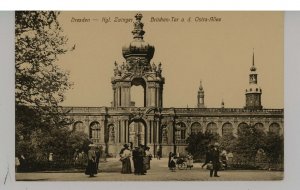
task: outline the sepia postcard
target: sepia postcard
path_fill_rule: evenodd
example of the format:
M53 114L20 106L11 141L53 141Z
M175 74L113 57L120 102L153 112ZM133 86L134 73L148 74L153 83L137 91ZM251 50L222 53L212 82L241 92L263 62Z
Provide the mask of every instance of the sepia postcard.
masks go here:
M17 181L274 181L283 180L284 176L284 19L283 12L141 11L15 11L15 20L15 177Z

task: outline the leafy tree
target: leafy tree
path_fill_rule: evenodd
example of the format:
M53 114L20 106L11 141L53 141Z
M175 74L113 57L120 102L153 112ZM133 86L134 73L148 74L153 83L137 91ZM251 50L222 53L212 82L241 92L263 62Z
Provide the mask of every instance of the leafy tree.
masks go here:
M63 31L57 19L59 12L22 11L17 11L15 14L15 38L16 82L16 105L30 105L37 106L39 110L42 107L46 107L44 111L54 111L49 109L53 107L56 108L58 103L63 101L64 93L70 86L68 79L68 73L62 70L55 63L58 59L59 55L65 54L68 50L66 46L67 41L67 37L63 35Z
M283 162L282 157L283 159L284 149L284 139L283 135L279 135L271 132L268 132L266 140L266 145L264 150L266 153L270 161L270 163L278 163L279 161Z
M266 136L264 132L260 129L256 128L252 126L246 126L241 130L239 130L238 137L235 149L234 150L238 155L240 159L241 162L246 163L254 162L255 161L255 157L258 150L265 147L265 142Z
M216 133L204 133L201 132L197 133L193 133L187 138L187 142L188 146L187 146L186 150L190 153L196 158L203 158L207 151L207 149L209 145L219 141L220 138L218 134Z
M59 56L64 54L68 51L67 42L67 38L63 33L63 31L58 21L59 12L49 11L16 11L15 16L15 66L16 70L15 77L15 96L16 118L16 151L17 155L24 154L25 158L32 162L47 159L50 152L57 154L63 157L70 154L71 149L80 147L76 142L81 143L88 138L81 134L81 136L76 133L71 133L67 126L73 122L65 117L66 111L62 109L59 105L64 99L64 93L70 88L72 84L68 79L69 73L61 69L56 63Z
M237 138L232 134L224 134L220 139L220 148L223 149L224 149L228 151L233 151L235 149L237 142Z

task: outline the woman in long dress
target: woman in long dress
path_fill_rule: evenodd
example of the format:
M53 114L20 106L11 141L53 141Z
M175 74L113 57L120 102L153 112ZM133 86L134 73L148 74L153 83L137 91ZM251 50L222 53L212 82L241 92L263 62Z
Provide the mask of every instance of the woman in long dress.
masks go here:
M148 170L150 169L150 160L152 159L152 155L150 151L150 147L146 147L144 161L145 165L145 169Z
M88 164L85 171L85 174L91 176L89 177L94 177L95 174L97 174L96 163L96 156L94 146L92 143L91 145L88 145L91 147L89 151L88 152Z
M123 149L121 150L120 155L121 158L120 159L122 162L122 169L121 173L124 174L130 174L132 173L131 168L131 164L130 160L131 156L131 151L129 150L129 146L126 144L125 144Z
M176 155L177 154L173 153L170 158L170 163L169 164L170 166L169 167L172 172L175 172L176 166L176 161L175 157Z

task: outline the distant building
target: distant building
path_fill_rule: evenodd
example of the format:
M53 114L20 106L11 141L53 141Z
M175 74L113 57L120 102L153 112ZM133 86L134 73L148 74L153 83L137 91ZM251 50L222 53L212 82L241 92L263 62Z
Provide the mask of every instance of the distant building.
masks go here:
M111 103L111 107L64 107L71 110L67 115L75 121L70 127L74 130L78 130L86 132L95 144L105 145L107 153L113 155L117 155L122 147L124 143L133 142L134 145L145 144L150 147L153 153L160 147L164 157L170 152L184 152L185 150L187 137L192 133L203 132L205 131L222 135L231 133L238 136L238 131L249 125L260 128L266 132L269 130L279 134L283 134L284 113L284 109L269 109L263 108L261 100L262 91L258 84L258 77L254 61L254 52L249 77L249 86L245 92L246 100L244 108L226 108L223 99L220 108L206 108L204 101L204 89L201 81L198 92L196 108L163 108L163 87L165 83L165 79L162 75L162 63L156 64L150 63L155 51L154 47L143 40L144 32L141 13L135 16L134 28L132 32L133 36L133 40L129 45L122 47L122 52L126 62L122 64L115 62L114 75L111 80L113 93L113 99ZM131 99L131 86L143 86L144 92L144 107L135 107L135 103Z

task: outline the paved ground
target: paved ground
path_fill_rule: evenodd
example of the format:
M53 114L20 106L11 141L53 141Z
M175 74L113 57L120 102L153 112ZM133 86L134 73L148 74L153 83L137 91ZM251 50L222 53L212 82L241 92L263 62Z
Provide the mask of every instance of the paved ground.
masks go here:
M207 180L216 181L214 180L223 181L237 181L242 180L242 181L265 180L279 180L283 179L283 172L273 171L242 170L234 170L220 171L219 174L222 177L214 178L209 177L209 171L201 168L201 163L194 163L194 168L191 170L181 170L177 169L176 172L171 172L167 167L167 159L163 159L159 160L153 159L151 162L151 168L146 175L142 176L137 176L133 174L121 174L121 162L116 159L110 159L105 163L100 163L101 172L98 173L96 177L91 178L79 172L68 173L56 172L45 172L23 173L16 173L16 180L21 181L209 181Z

